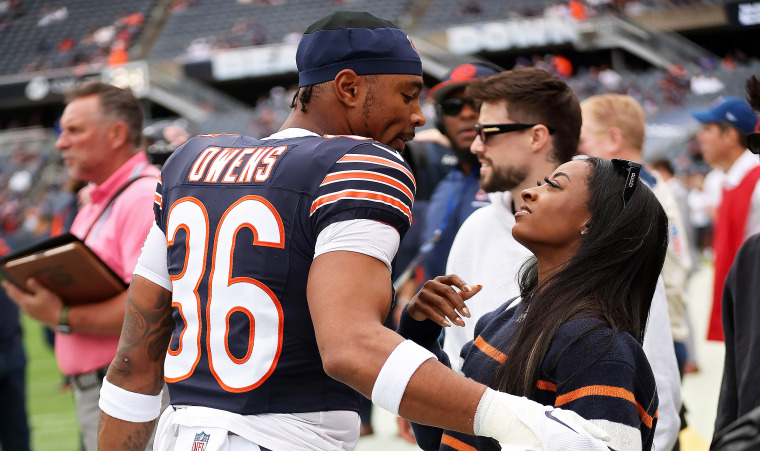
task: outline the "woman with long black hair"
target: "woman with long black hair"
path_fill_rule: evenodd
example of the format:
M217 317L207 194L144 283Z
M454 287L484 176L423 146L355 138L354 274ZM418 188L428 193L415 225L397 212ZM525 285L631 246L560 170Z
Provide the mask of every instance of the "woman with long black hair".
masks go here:
M512 235L535 255L525 263L520 278L521 295L481 318L476 327L474 340L462 349L464 375L500 391L527 398L535 403L575 412L610 434L609 448L620 450L650 450L657 419L657 398L655 380L641 345L652 299L667 247L667 217L653 193L638 179L639 164L627 161L591 158L565 163L536 187L524 190ZM464 301L478 291L453 274L430 280L406 307L398 332L432 350L444 364L449 360L436 341L440 327L455 324L467 313ZM500 449L495 440L415 425L418 442L423 449L476 449L481 450ZM515 428L528 428L543 449L561 447L562 440L549 443L529 415L521 414L514 420ZM550 417L550 412L537 409L537 415Z

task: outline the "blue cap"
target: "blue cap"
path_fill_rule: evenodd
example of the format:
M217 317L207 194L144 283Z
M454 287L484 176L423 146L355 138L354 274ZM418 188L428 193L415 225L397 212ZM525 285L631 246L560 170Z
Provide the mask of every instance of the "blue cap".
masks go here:
M366 12L337 11L317 21L306 30L299 43L296 56L296 61L299 74L299 87L311 85L333 80L338 73L345 69L352 69L359 75L382 74L403 74L422 75L421 59L408 35L389 21L378 18Z
M744 133L750 133L754 131L757 124L758 119L747 102L741 98L726 96L721 96L712 102L707 109L699 110L695 110L691 112L692 116L702 123L707 123L726 122Z
M439 104L449 96L452 91L468 85L473 80L487 76L496 74L504 70L500 67L490 63L480 62L461 64L455 67L444 76L441 82L431 88L430 93Z

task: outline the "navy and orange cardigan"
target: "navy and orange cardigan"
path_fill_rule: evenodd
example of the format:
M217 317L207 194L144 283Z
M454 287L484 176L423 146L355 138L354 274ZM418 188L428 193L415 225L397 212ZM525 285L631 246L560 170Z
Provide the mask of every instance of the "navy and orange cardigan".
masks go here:
M609 327L596 328L583 336L584 332L600 324L597 319L582 318L568 321L559 328L544 359L535 391L531 399L542 404L574 411L607 431L613 438L609 448L651 450L657 419L657 396L654 376L641 346L630 334L623 332L614 335ZM526 305L522 303L509 309L510 301L484 316L476 323L475 340L464 346L461 353L463 360L462 371L465 376L492 387L497 368L508 358L501 350L515 329ZM414 432L420 447L425 450L487 451L501 449L495 440L413 424ZM434 352L441 362L450 366L448 356L443 352L437 339L442 328L430 320L416 322L404 310L397 332Z

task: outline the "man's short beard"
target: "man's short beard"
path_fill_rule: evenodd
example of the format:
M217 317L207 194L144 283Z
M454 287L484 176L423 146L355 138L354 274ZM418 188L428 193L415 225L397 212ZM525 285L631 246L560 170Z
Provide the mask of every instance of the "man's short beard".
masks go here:
M486 180L482 178L480 180L480 185L482 189L488 193L507 191L512 190L524 182L528 174L528 166L516 167L513 166L497 169L491 165L491 176Z

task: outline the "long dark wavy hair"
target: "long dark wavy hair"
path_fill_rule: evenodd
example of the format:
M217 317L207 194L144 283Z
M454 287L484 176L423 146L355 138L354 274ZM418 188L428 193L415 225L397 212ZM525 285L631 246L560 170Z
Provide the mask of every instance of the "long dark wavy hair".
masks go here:
M624 208L622 195L627 173L606 160L597 158L583 159L589 166L587 205L591 215L587 233L581 237L578 250L562 268L539 284L536 257L527 261L522 268L519 282L522 299L527 305L527 311L503 349L509 357L498 369L494 381L497 389L517 395L531 397L534 393L544 359L553 338L561 325L571 319L594 318L601 320L600 324L585 331L578 338L600 327L610 327L614 334L627 331L641 343L658 277L662 268L668 244L668 222L664 210L650 189L638 179L635 191Z

